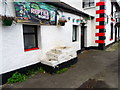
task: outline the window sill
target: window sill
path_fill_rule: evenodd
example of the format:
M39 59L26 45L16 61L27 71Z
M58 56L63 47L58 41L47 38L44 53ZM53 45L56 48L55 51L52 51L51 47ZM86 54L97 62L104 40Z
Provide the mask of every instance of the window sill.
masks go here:
M38 50L40 48L32 48L30 49L26 49L24 50L25 52L34 50Z
M83 8L84 10L88 9L95 8L95 6L90 6L92 7L87 7Z

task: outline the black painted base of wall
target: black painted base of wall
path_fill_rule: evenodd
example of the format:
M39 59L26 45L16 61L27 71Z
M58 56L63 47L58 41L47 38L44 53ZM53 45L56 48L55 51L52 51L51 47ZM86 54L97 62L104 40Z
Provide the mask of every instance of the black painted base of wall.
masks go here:
M86 50L96 49L98 50L100 49L96 46L93 46L89 47L85 47L85 51Z
M106 49L117 42L118 42L119 44L120 40L118 41L116 41L106 46L105 45L101 46L97 46L99 47L95 46L86 47L82 50L78 50L77 53L78 54L80 54L82 51L87 50L95 49L96 50L105 50Z
M0 86L1 85L6 83L8 78L9 78L16 72L22 73L23 74L27 74L28 69L29 70L36 69L41 66L41 63L36 63L38 64L35 64L22 68L12 71L5 73L1 75L0 74L0 78L2 78L2 82L0 82Z
M5 73L1 75L0 76L0 80L2 77L2 82L0 82L0 85L2 85L6 83L8 79L9 78L16 72L22 73L23 74L27 74L28 70L36 69L36 71L38 67L42 67L45 71L51 74L53 74L57 71L62 69L65 68L69 67L74 64L77 63L78 59L76 58L73 59L68 61L69 62L65 62L63 63L58 65L58 67L53 68L53 67L39 63L32 65L22 68L9 72Z
M77 51L77 54L79 54L83 51L85 50L89 50L94 49L99 50L99 48L97 47L92 46L90 47L85 47L84 49L80 50Z

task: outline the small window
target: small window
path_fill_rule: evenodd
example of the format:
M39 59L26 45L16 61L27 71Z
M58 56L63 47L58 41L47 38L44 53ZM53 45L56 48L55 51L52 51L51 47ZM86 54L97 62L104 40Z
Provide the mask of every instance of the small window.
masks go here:
M85 8L94 6L94 0L83 0L83 8Z
M73 28L72 39L73 42L78 41L78 26L77 25L73 25Z
M38 48L37 34L37 26L33 25L23 25L23 29L24 43L24 48L25 50L32 49L30 50L37 48Z

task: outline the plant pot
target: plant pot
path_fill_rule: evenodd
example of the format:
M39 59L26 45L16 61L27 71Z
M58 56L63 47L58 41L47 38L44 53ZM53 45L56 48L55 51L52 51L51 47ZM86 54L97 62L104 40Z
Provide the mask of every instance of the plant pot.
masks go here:
M3 25L6 26L11 26L13 21L12 19L3 19L2 22Z
M59 22L59 25L64 26L65 26L65 22Z

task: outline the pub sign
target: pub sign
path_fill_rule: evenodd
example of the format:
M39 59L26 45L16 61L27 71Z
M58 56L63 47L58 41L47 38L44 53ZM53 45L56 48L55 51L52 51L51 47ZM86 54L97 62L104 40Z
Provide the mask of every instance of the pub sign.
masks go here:
M57 16L57 8L51 5L45 4L47 3L37 2L14 2L14 4L16 15L18 22L31 23L41 24L45 25L47 24L51 25L55 25L56 24Z

